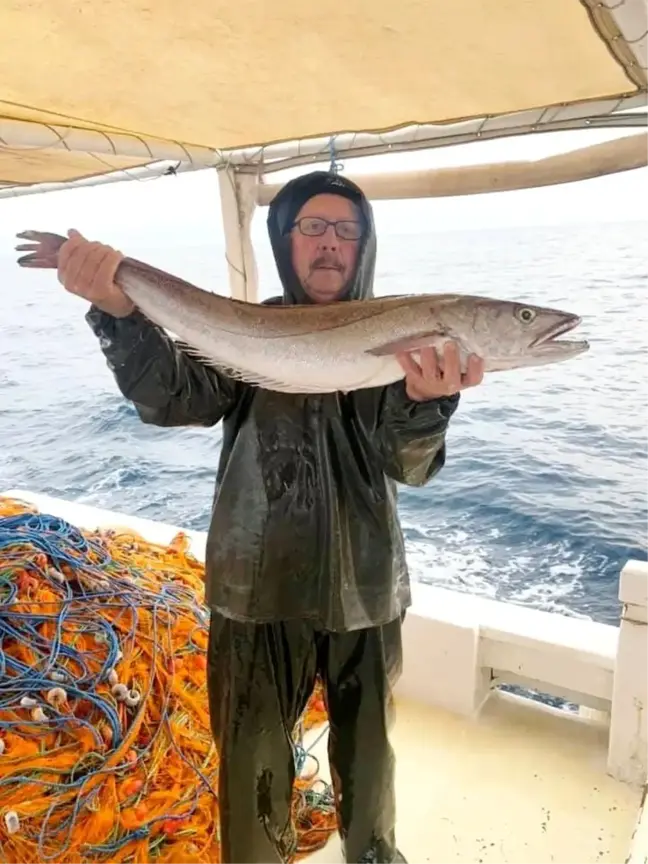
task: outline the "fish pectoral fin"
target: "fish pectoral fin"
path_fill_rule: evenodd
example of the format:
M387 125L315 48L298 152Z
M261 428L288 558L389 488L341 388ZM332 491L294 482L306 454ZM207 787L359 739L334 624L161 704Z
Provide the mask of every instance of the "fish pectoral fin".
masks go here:
M366 353L376 356L384 356L415 351L425 348L437 345L447 337L447 333L442 330L416 334L384 344L372 349L368 349Z

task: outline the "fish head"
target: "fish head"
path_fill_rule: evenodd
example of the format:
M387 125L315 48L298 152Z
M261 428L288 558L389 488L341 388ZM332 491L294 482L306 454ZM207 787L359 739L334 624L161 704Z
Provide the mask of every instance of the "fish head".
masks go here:
M463 349L462 354L474 353L484 358L486 371L538 366L570 359L588 350L589 342L582 340L577 341L560 338L578 326L582 320L578 315L560 310L518 302L463 297L448 306L441 317L447 336L459 342Z

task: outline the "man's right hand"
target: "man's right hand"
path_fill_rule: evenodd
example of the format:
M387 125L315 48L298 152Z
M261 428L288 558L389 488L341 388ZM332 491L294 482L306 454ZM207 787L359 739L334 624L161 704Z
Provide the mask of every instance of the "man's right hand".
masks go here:
M88 241L77 231L71 229L68 233L69 238L59 250L58 279L67 291L85 299L103 311L117 318L126 317L134 311L135 305L114 282L115 273L124 256L110 246Z

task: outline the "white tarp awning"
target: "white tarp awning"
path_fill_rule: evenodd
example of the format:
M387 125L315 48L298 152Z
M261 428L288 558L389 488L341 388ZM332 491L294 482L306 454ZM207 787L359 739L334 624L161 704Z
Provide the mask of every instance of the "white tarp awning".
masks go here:
M171 159L186 167L214 164L225 158L248 162L271 159L273 147L290 160L314 147L307 139L336 135L342 150L356 147L358 137L374 150L431 137L441 143L535 130L621 123L615 116L646 102L646 5L644 0L401 0L348 0L343 4L305 3L301 0L228 0L196 0L188 5L172 0L101 0L9 0L0 5L0 189L42 183L58 183L127 171Z

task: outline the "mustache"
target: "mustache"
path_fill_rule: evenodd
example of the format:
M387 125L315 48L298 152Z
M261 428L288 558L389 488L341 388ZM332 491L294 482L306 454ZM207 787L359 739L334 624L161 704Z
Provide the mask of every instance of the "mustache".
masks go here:
M319 255L312 263L310 267L311 271L322 268L338 270L338 271L342 272L344 268L339 258L329 255Z

